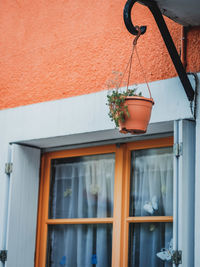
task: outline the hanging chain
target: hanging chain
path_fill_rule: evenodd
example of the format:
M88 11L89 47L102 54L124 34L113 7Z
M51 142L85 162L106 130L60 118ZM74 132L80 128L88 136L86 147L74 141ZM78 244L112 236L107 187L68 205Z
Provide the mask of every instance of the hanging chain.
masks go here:
M128 78L127 83L127 89L126 89L128 92L128 89L130 78L132 66L132 59L135 47L133 44L132 52L130 57L129 66Z
M128 88L131 74L132 64L132 60L134 52L135 49L137 44L137 40L138 40L141 34L141 31L139 26L136 26L136 28L138 31L138 33L136 37L135 37L133 41L133 45L131 54L130 59L128 63L127 67L129 66L128 76L127 85L127 90L128 92Z
M124 71L120 81L119 84L118 88L116 88L117 92L119 87L120 88L121 87L121 83L122 83L124 77L129 65L130 65L130 64L132 60L132 57L134 48L134 46L129 60Z
M152 97L149 85L147 81L146 74L143 67L142 68L142 64L141 64L139 56L137 51L137 47L135 47L136 54L138 59L139 64L141 69L146 83L150 96L151 100L152 98Z
M151 100L152 98L152 97L149 85L147 81L146 75L139 58L139 55L138 54L136 44L137 46L137 42L141 34L141 31L139 26L134 27L138 30L138 34L137 35L134 39L133 41L133 45L131 55L124 72L122 76L121 80L119 84L119 88L121 84L125 74L129 66L128 74L127 87L126 91L127 90L128 91L129 84L130 80L132 66L132 62L134 51L134 50L136 51L136 55L143 75L150 95Z

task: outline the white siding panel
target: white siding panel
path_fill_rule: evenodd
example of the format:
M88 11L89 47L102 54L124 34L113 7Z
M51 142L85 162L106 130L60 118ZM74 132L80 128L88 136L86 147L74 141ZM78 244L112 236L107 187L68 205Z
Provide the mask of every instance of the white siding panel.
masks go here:
M34 258L35 248L36 230L37 212L38 198L39 178L40 156L40 150L33 148L17 145L13 145L12 150L13 171L10 177L10 189L8 227L7 243L8 259L5 266L8 267L34 267Z

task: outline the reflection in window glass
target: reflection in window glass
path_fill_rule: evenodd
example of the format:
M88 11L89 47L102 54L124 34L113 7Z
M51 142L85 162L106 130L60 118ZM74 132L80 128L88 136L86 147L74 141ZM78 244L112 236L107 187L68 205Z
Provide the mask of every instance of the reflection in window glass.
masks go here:
M81 218L104 217L112 217L113 211L113 200L114 180L115 158L115 154L106 154L104 155L98 155L61 159L52 161L50 197L49 208L49 218Z
M111 267L112 249L112 224L99 224L97 225L59 225L49 226L48 238L47 253L47 262L46 267L56 267L60 266L79 267L97 266L102 267Z
M173 216L173 162L172 149L170 146L169 148L165 148L147 149L143 150L133 151L131 155L131 179L130 202L130 216Z
M129 262L128 267L170 267L172 266L171 254L173 249L172 242L173 244L172 235L172 223L131 223L129 229Z

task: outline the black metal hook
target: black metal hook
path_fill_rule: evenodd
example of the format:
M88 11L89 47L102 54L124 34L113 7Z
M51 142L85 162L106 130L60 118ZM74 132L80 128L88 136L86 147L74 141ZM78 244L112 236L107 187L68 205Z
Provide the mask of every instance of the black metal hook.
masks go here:
M154 17L155 20L160 31L162 37L164 41L175 68L180 79L184 89L189 101L193 101L194 97L194 91L188 78L185 70L179 56L173 41L166 24L164 20L161 12L157 4L154 0L148 1L150 0L127 0L127 1L124 8L124 19L125 25L128 31L133 35L138 35L138 31L134 25L132 24L131 17L131 11L134 4L139 1L141 3L148 7ZM145 34L147 26L141 26L140 28L141 34Z
M134 35L138 35L138 31L134 25L132 24L131 17L131 12L133 5L138 1L136 0L128 0L125 5L123 14L124 18L124 21L127 29L130 33ZM141 26L140 28L141 34L144 34L146 32L146 28L148 27L144 26Z

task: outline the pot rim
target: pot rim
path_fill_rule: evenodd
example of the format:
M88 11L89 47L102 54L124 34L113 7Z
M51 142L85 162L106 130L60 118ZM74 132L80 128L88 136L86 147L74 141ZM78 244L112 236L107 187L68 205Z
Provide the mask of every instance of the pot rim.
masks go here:
M155 104L153 98L149 98L141 96L127 96L126 98L125 96L125 101L128 100L135 100L144 101L151 102L153 106Z

